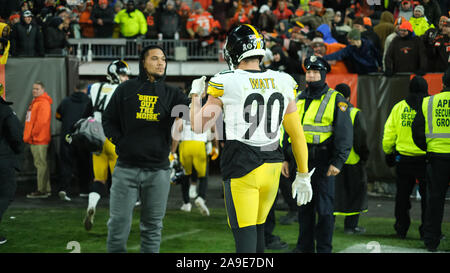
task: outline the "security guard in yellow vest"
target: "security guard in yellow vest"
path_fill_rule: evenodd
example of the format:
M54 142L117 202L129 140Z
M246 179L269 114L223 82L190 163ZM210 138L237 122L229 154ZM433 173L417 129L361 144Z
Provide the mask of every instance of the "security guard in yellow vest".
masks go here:
M428 195L423 237L426 248L432 252L436 251L442 237L441 227L444 211L445 197L450 180L450 79L450 68L444 73L443 80L444 89L438 94L424 98L422 103L412 125L413 135L413 139L417 146L426 151L427 161L427 169L428 183L427 187Z
M344 232L347 234L361 234L365 232L365 228L358 226L359 216L361 212L367 212L368 205L367 196L367 177L365 169L365 165L369 156L369 149L367 143L367 134L366 123L362 112L358 108L354 107L349 103L349 109L353 127L353 145L350 154L341 171L336 177L334 211L334 215L341 215L345 216L344 225ZM341 83L336 86L335 90L339 92L349 101L351 91L348 85Z
M350 105L340 93L332 89L325 83L326 73L330 71L330 66L323 58L314 55L305 59L304 66L307 70L306 75L307 88L297 96L297 110L301 120L308 147L308 165L311 170L315 167L315 171L311 179L311 183L313 190L313 197L310 203L298 207L299 235L296 247L293 252L307 252L330 253L332 249L332 238L334 227L333 205L334 201L334 183L335 177L341 170L351 150L353 141L353 129L348 109ZM316 213L318 218L316 223Z
M420 107L423 97L427 96L428 84L421 76L416 76L410 81L409 94L406 99L401 101L394 106L385 124L382 145L388 161L395 161L395 163L389 162L388 165L396 165L396 177L395 216L396 220L394 225L397 235L404 240L408 231L410 224L410 219L409 210L411 209L410 196L417 180L419 181L419 192L421 196L422 222L419 228L420 235L423 236L423 225L425 217L426 199L426 171L425 152L414 144L412 137L411 125L417 111Z

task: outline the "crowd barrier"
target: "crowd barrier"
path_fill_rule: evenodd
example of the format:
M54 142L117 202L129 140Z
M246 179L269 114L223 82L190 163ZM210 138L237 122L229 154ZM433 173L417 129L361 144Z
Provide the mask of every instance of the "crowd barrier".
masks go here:
M182 61L193 60L219 60L221 57L221 43L216 41L211 44L196 39L192 40L182 40L166 39L162 40L144 39L126 39L120 38L114 39L85 38L81 39L69 39L68 41L72 48L70 55L76 57L81 61L108 60L119 58L129 60L138 60L140 50L149 45L159 45L165 50L168 60Z

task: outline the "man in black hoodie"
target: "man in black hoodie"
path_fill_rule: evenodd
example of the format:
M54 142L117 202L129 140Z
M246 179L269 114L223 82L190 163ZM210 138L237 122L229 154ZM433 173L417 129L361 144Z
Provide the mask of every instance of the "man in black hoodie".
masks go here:
M126 246L131 226L133 208L139 196L142 205L140 223L141 233L141 252L159 252L161 238L162 220L165 214L170 185L169 155L171 143L171 128L175 118L171 114L173 107L179 105L188 105L189 101L186 95L179 89L168 85L164 82L167 64L166 55L162 48L154 45L147 47L142 50L139 63L139 77L125 82L118 86L103 115L102 122L105 134L116 146L116 151L118 158L115 170L112 176L112 186L110 192L110 216L108 223L107 252L126 252Z
M58 196L64 201L72 201L67 195L67 191L73 174L76 174L80 188L80 193L84 194L88 193L88 183L91 179L92 173L91 157L89 152L83 151L82 147L72 147L66 140L66 135L71 133L73 125L81 118L86 107L90 100L87 94L87 86L86 82L80 82L77 86L75 92L63 99L59 106L57 108L55 115L56 119L62 122L60 136L60 174Z

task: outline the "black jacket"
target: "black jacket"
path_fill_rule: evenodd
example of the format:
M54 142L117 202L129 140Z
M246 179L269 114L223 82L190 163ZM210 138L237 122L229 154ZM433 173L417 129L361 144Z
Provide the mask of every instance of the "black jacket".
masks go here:
M29 57L44 56L44 40L42 30L40 26L32 22L29 26L24 22L22 21L14 25L13 25L11 33L11 52L13 56L31 56Z
M90 19L92 20L94 28L96 38L111 38L113 33L114 27L114 18L115 14L113 9L110 5L105 9L100 8L99 6L95 6L92 11ZM103 25L96 24L98 19L102 19L103 23Z
M13 110L9 107L12 103L4 101L0 95L0 168L14 168L19 171L21 166L20 161L20 155L22 154L24 146L22 137L23 135L23 129L20 122L17 117Z
M175 105L182 105L186 111L189 103L187 96L178 88L166 84L163 78L154 82L150 82L142 65L143 55L151 46L143 50L139 61L140 69L139 77L122 83L118 86L102 116L102 122L105 135L109 139L115 144L119 162L129 165L143 168L156 169L165 169L169 168L169 163L168 156L170 151L171 141L171 128L175 118L171 113Z
M90 100L87 94L80 92L74 92L69 96L63 99L59 106L57 107L56 114L56 119L62 122L61 133L61 137L64 138L66 134L70 133L73 125L76 122L81 118L87 105L89 104Z

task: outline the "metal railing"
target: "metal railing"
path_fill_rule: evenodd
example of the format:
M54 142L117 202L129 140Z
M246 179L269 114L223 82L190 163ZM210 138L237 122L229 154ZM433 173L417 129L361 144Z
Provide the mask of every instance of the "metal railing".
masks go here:
M159 45L164 49L169 60L183 61L190 60L220 60L221 50L221 43L216 41L210 45L203 43L199 40L165 40L139 39L105 38L107 39L87 38L81 39L69 39L68 41L72 48L71 55L76 57L81 61L104 60L109 60L119 58L129 60L135 60L139 59L139 53L141 49L149 45Z

